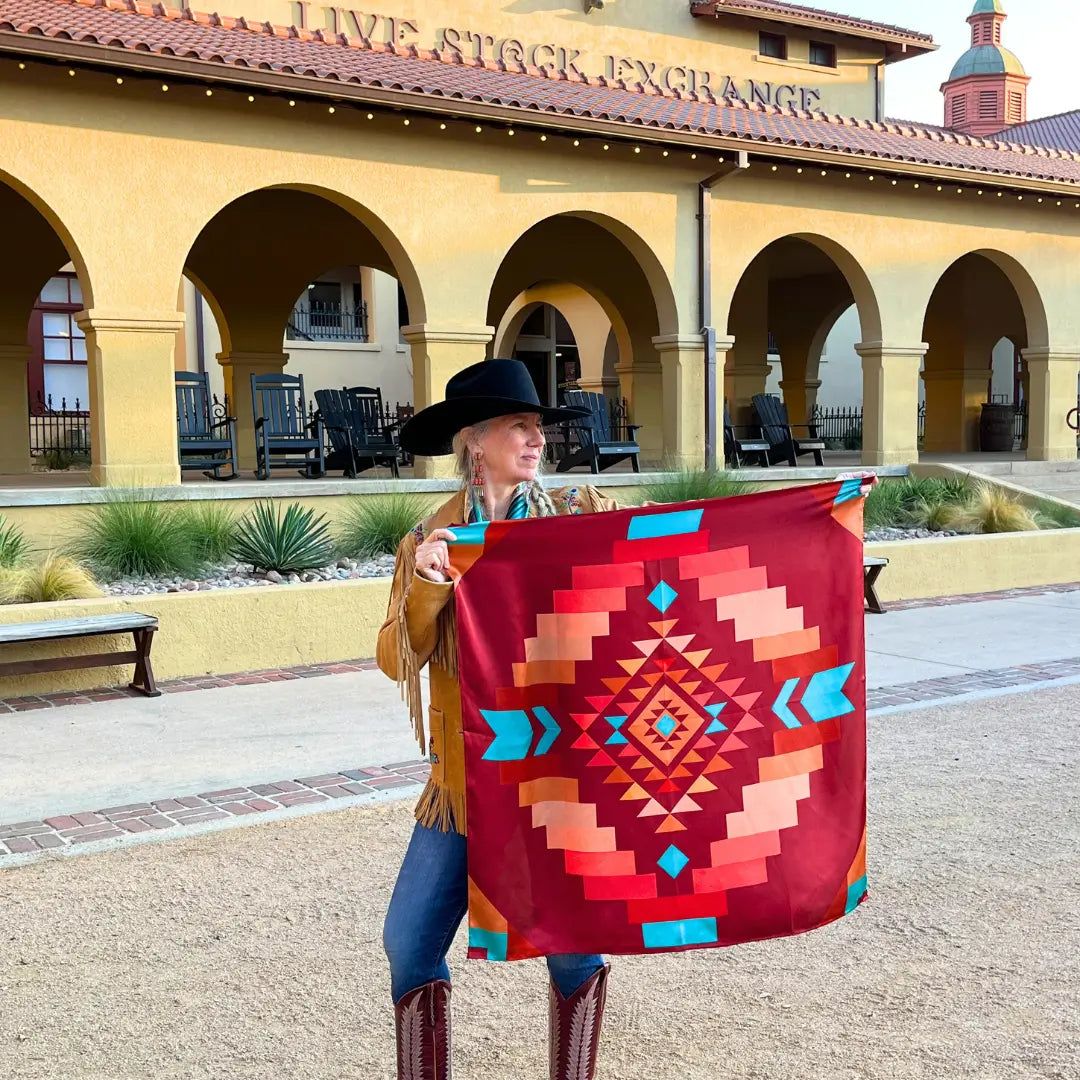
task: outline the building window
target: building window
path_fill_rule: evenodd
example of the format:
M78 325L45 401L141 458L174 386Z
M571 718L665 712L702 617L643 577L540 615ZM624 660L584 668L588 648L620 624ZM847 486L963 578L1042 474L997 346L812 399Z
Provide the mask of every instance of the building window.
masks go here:
M59 274L50 279L42 290L35 305L29 328L31 355L28 366L30 406L40 412L43 408L77 410L86 410L88 401L88 373L85 335L75 322L75 315L83 306L80 284L74 275Z
M759 36L759 56L784 60L788 59L787 46L787 40L785 36L771 33L762 32Z
M1008 91L1008 116L1007 118L1009 123L1022 123L1024 119L1024 98L1022 92L1016 91Z
M360 282L323 281L312 283L294 308L286 329L286 337L290 340L364 342L368 341L367 308L363 302Z
M809 61L812 65L837 68L837 57L835 45L811 41L809 45Z
M965 95L958 95L951 100L950 107L950 126L957 127L967 122L967 99Z
M998 95L996 90L985 90L979 92L978 105L978 116L980 120L996 120L999 114Z

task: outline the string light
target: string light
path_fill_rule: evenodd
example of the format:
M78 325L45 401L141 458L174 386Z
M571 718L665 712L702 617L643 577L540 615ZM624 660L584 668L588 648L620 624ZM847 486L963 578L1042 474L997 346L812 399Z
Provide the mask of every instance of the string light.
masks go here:
M22 62L20 62L18 66L20 70L25 70L26 68L26 64Z
M821 172L821 176L825 178L828 174L827 175L827 170L822 169Z
M669 155L669 151L665 150L662 153L662 157L667 158Z
M288 102L289 107L295 107L296 103L295 100L290 99Z
M548 141L548 137L545 135L543 133L540 137L540 142L544 142Z
M984 194L983 190L980 189L976 191L978 196L982 196Z
M799 166L796 170L797 174L802 174L803 172L803 168Z
M168 85L164 84L162 84L161 88L162 92L167 92L169 89Z
M850 179L852 174L849 172L845 172L845 177L846 179Z
M997 196L998 198L1002 198L1003 196L1003 192L999 192L1001 191L997 192Z
M1037 201L1040 205L1043 201L1043 198L1041 197L1040 196L1037 200Z
M447 130L447 126L445 122L441 123L440 124L440 130L444 131Z
M963 193L963 189L961 188L957 188L956 190L956 194L958 195L962 195Z
M328 110L329 114L333 114L337 111L336 110L334 106L329 106Z
M372 121L374 118L374 114L373 114L369 112L366 116L367 120Z
M475 127L475 132L478 134L482 133L483 129L479 125Z
M915 190L919 190L921 185L917 182L913 185Z
M775 173L776 172L778 171L778 166L774 164L771 168L771 171Z
M573 141L573 145L575 148L580 146L580 141L576 139Z
M1022 195L1018 195L1017 197L1018 201L1023 201L1023 197Z
M512 137L516 134L515 133L514 129L508 129L508 133L507 131L508 136Z
M610 150L610 146L608 144L604 144L602 148L605 152Z
M117 77L116 80L116 84L118 85L122 85L123 83L123 78L121 77Z
M941 185L938 185L936 188L937 192L941 192L943 190Z
M897 186L898 182L895 178L891 182L891 186Z
M868 182L873 182L875 178L874 175L872 175L868 176Z
M248 95L248 99L249 103L254 103L256 98L252 95Z
M213 92L212 89L206 89L205 94L208 98L209 97L213 96Z
M74 77L76 73L74 69L70 69L69 68L68 73L70 77Z
M698 155L696 153L692 153L691 156L691 160L696 160Z
M410 119L407 118L403 120L403 125L407 127L408 125L409 127L411 123Z
M640 154L641 152L641 148L639 147L634 147L634 153L636 154Z

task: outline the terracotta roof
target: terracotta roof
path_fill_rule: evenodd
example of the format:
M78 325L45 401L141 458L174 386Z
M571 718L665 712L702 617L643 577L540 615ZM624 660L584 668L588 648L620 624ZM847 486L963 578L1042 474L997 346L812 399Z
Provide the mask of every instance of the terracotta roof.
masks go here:
M742 14L791 19L801 23L812 22L839 32L856 32L861 36L884 37L890 39L905 39L928 48L936 48L931 35L888 24L863 19L831 11L782 2L782 0L692 0L691 9L693 15Z
M1026 143L1042 147L1051 147L1080 153L1080 109L1047 117L1033 120L1005 129L995 137L1009 142Z
M543 70L488 61L451 62L437 53L410 46L373 45L326 31L312 31L163 7L140 0L0 0L0 52L52 55L99 66L160 70L165 64L174 76L212 81L216 78L292 93L309 93L460 115L493 115L511 122L586 130L693 146L702 137L719 137L758 153L787 149L820 159L836 156L838 165L879 167L887 161L916 175L932 168L981 173L1033 181L1080 183L1080 154L1063 150L1023 147L921 125L875 122L747 103L680 92L648 90L638 85L551 75Z

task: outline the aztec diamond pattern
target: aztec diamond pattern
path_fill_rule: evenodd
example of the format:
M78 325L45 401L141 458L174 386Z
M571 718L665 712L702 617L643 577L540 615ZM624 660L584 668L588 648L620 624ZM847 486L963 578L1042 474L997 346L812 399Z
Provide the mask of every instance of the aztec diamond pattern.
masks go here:
M865 727L862 622L861 500L857 481L686 506L491 526L456 548L458 629L469 778L470 956L504 960L560 952L648 952L728 944L808 930L851 911L865 896ZM588 557L553 566L554 548ZM524 609L529 636L514 638ZM516 597L513 604L487 602L489 596Z

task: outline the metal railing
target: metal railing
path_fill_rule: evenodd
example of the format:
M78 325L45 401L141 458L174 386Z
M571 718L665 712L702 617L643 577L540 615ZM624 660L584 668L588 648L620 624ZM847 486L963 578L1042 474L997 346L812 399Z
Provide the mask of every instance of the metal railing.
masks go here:
M352 309L344 308L340 303L312 302L293 310L286 328L286 339L306 341L368 342L368 312L366 303L362 303Z
M77 397L70 406L66 398L61 398L58 408L51 395L44 397L39 393L29 413L30 456L52 458L59 464L66 461L63 467L90 461L90 423L89 412L82 407L82 403Z

